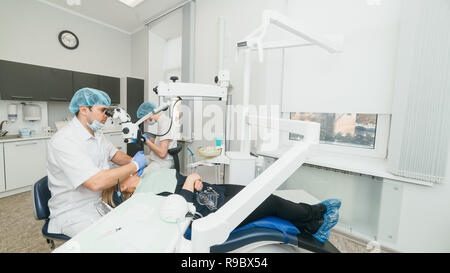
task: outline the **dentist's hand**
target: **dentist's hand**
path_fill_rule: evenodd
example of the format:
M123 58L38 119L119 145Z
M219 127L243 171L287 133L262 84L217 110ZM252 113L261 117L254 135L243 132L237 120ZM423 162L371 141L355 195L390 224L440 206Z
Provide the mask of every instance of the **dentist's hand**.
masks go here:
M143 151L140 151L136 153L132 160L137 166L138 170L141 170L146 167L146 158Z

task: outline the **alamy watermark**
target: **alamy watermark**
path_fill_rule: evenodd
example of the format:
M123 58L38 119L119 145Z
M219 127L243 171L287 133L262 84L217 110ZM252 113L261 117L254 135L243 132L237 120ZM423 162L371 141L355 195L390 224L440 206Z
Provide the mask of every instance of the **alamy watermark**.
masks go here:
M264 145L276 148L279 143L279 137L280 133L279 129L280 109L280 105L250 105L246 106L240 105L235 105L227 106L216 104L206 104L201 101L195 101L192 109L187 105L182 104L177 110L182 113L179 123L183 124L182 128L185 130L192 130L192 137L194 141L203 140L210 141L214 140L218 137L226 138L228 140L242 140L257 141ZM187 122L191 126L186 126Z

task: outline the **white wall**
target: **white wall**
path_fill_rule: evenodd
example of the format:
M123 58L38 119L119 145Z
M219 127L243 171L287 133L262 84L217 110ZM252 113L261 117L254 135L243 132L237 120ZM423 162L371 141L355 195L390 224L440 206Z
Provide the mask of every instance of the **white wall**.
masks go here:
M130 77L138 78L145 80L144 89L144 99L146 99L148 95L147 93L148 87L148 78L149 72L148 74L149 64L149 33L147 28L145 28L140 31L133 34L131 39L132 41L131 58L132 62L131 73Z
M158 83L164 79L164 52L166 44L166 40L156 34L150 30L148 33L149 44L148 51L149 52L148 59L148 83L147 100L154 102L158 105L158 98L156 94L152 90Z
M1 4L0 13L0 59L78 71L118 77L123 77L131 73L131 39L129 35L93 22L37 1L25 0L3 0ZM66 29L75 33L81 42L77 50L68 50L62 47L58 40L59 32Z
M240 104L242 100L243 59L240 55L236 62L236 42L244 38L253 30L260 25L262 11L267 8L270 8L282 11L288 1L252 0L241 1L237 0L222 1L218 0L199 0L197 3L196 18L195 69L195 81L199 83L212 83L214 78L218 72L219 42L218 29L219 16L223 16L225 19L226 28L224 68L230 70L230 75L231 81L234 87L233 100L234 104ZM253 63L256 65L256 58Z
M242 54L237 55L236 46L237 42L243 39L261 24L261 14L266 9L272 9L285 12L288 4L288 0L248 0L244 1L234 0L221 1L217 0L196 0L195 57L194 65L195 69L194 75L196 83L214 84L214 78L218 74L219 66L219 20L222 16L225 23L223 69L230 70L230 78L232 86L232 99L233 105L241 105L243 101L243 68L244 60ZM268 62L260 64L257 59L257 55L252 56L252 75L250 95L250 104L263 105L281 104L281 95L272 96L272 92L279 94L273 87L281 87L281 79L279 75L281 71L281 66L277 67L271 64L281 63L276 58L282 55L278 52L266 54ZM206 181L215 182L214 168L202 167L198 171ZM215 145L215 141L202 140L189 145L194 152L201 146ZM211 104L221 106L225 114L225 102L204 102L200 104L196 102L196 107L201 104L204 109ZM240 148L240 143L237 139L230 142L231 150L235 151ZM233 133L234 137L239 137L237 121L231 125L234 129ZM215 117L205 118L201 121L204 125ZM198 120L194 120L193 128L199 128ZM224 129L224 122L215 127ZM215 133L221 133L218 129Z
M396 246L402 251L409 252L450 252L450 191L450 162L447 167L445 183L436 185L432 187L427 187L409 184L403 185L403 192L399 230L399 238Z
M195 57L195 82L199 83L214 84L214 77L218 74L219 64L219 18L223 17L225 21L225 28L224 51L223 68L230 71L230 75L231 83L233 87L232 94L233 105L241 105L243 100L242 94L243 78L243 55L237 55L236 47L236 43L240 40L244 38L257 27L261 24L261 15L264 9L274 9L283 12L288 1L284 0L272 1L274 0L248 0L244 1L234 0L225 1L215 0L200 0L196 2ZM265 95L261 93L261 90L267 91L266 86L271 86L272 84L269 79L274 79L268 76L265 65L259 64L255 55L252 59L252 75L250 99L250 104L272 104L273 100L265 100ZM213 145L214 141L204 141L195 142L192 150L194 151L200 146ZM231 149L235 150L239 149L239 141L231 141ZM209 173L206 170L201 174L214 179L214 175ZM225 110L225 103L211 102L220 106ZM206 107L212 103L204 102L202 107ZM208 119L204 119L203 123L208 122ZM225 126L222 124L217 127ZM198 126L194 124L193 127Z

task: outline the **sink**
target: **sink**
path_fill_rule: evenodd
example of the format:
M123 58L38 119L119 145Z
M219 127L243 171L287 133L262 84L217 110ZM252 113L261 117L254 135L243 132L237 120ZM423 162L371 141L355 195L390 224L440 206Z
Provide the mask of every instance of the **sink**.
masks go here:
M8 134L2 137L0 137L0 140L9 139L20 138L20 135L18 134Z

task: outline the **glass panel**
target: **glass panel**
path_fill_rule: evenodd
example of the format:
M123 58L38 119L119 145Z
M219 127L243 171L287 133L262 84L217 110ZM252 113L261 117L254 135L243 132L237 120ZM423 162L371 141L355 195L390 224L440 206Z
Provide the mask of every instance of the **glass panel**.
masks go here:
M375 149L375 143L377 119L377 114L358 114L346 113L342 114L338 113L307 113L298 112L294 113L291 113L291 120L298 120L316 122L321 124L320 143L355 147L360 148ZM290 140L301 140L303 136L290 133Z

